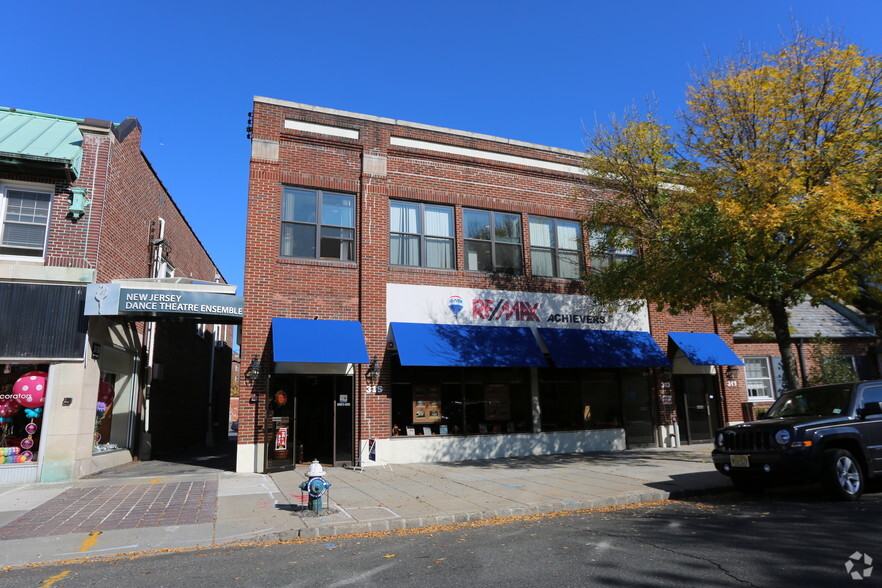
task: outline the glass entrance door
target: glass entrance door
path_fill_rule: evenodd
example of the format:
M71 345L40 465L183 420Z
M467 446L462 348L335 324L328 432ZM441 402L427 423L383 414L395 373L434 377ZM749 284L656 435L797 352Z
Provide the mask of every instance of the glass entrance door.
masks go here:
M681 438L687 443L710 442L716 428L715 424L718 420L717 413L719 409L714 388L714 377L707 375L682 375L676 377L675 381L678 413Z

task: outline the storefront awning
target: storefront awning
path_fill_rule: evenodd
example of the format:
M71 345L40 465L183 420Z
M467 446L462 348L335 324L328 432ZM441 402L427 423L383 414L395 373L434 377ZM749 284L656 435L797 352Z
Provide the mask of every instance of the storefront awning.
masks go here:
M272 318L273 353L275 362L300 363L332 363L347 364L351 363L366 364L370 361L368 355L361 323L357 321L344 321Z
M610 368L635 367L661 367L670 365L665 354L649 333L641 331L624 331L573 329L548 329L540 328L539 333L557 367Z
M512 367L545 367L547 363L535 337L528 327L493 327L483 326L415 323L394 323L390 325L402 365L417 366Z
M724 341L715 333L692 333L668 332L669 337L686 356L693 365L744 365L744 363Z

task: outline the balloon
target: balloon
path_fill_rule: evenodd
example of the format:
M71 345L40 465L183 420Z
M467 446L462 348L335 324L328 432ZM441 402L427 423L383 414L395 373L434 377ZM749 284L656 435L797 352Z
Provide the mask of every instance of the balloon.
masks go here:
M49 373L38 371L33 371L25 374L18 379L13 386L13 397L18 403L27 408L36 408L41 407L45 404L46 382Z
M115 395L115 393L111 385L104 381L100 381L99 383L98 402L104 402L108 407L111 406Z
M18 401L13 398L8 398L6 399L0 400L0 418L6 418L11 417L19 411L21 407Z

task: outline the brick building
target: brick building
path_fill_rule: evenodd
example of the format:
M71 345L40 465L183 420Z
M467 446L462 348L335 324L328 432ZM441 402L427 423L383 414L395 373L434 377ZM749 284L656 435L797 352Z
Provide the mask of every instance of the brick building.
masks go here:
M748 393L731 332L703 313L675 317L645 307L634 312L597 306L579 278L589 268L635 251L596 251L578 221L582 207L590 205L581 153L490 136L258 97L253 106L242 347L243 375L239 421L238 470L244 472L289 468L302 459L336 464L429 461L614 449L643 445L665 446L710 440L714 427L741 420Z
M239 312L157 309L159 300L222 300L236 306L235 287L224 284L220 273L141 151L141 125L134 117L117 124L102 120L69 118L0 107L0 409L0 483L71 480L120 463L210 443L225 435L229 389L232 325L240 321Z

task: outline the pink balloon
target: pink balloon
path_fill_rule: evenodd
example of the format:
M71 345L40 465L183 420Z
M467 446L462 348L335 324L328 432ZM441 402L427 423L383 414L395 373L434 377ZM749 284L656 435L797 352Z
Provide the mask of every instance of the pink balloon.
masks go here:
M100 381L99 383L98 402L103 402L109 407L111 406L115 395L115 393L111 385L104 381Z
M25 374L16 381L13 386L13 397L18 403L27 408L36 408L41 407L45 404L46 382L49 373L37 371L33 371Z
M0 417L11 417L20 410L21 406L16 400L12 398L0 400Z

